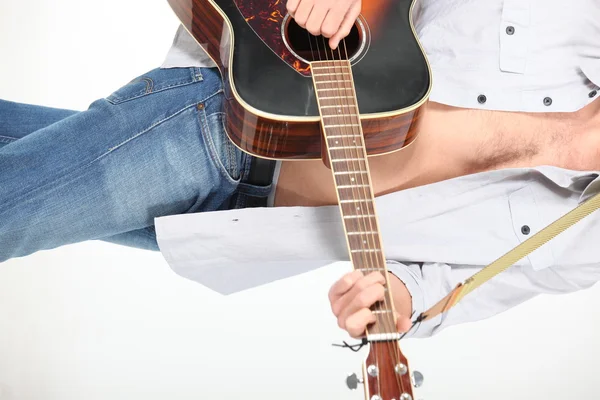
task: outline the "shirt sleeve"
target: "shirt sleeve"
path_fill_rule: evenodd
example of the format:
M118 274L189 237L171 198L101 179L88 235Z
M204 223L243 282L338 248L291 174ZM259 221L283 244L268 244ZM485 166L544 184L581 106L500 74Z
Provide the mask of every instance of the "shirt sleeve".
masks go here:
M537 271L528 266L513 266L486 282L463 298L459 303L445 313L415 326L405 337L431 337L449 326L481 320L497 315L541 294L565 294L592 287L600 278L600 263L595 264L554 266ZM482 269L482 266L460 266L437 263L401 263L393 261L388 263L388 271L402 281L406 286L412 298L413 308L413 322L420 313L427 310L443 298L459 284Z

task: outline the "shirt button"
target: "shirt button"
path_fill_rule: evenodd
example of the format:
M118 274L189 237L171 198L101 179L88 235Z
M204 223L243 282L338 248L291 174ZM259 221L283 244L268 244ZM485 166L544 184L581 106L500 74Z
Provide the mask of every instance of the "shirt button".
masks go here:
M526 225L525 225L521 227L521 230L522 234L527 235L530 233L530 227Z
M552 99L549 97L545 97L543 101L544 105L549 106L552 104Z
M515 31L515 28L512 26L508 26L506 29L506 33L509 35L513 35Z
M598 91L594 90L589 93L589 97L592 98L596 96L597 92Z
M480 104L484 104L487 100L486 96L482 94L478 96L477 100Z

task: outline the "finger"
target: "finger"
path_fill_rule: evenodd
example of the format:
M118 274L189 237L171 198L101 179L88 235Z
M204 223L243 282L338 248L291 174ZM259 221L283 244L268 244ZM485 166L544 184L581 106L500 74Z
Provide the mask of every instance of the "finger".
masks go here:
M339 9L339 6L330 10L329 11L326 17L322 23L321 30L324 37L330 38L336 33L337 33L341 25L344 18L345 13Z
M358 17L360 13L361 7L361 1L354 3L346 15L344 19L336 33L331 37L330 42L330 47L333 49L337 48L339 42L349 34Z
M288 13L293 17L297 8L300 3L300 0L288 0L286 6Z
M306 23L306 28L312 35L317 36L322 33L321 28L323 22L328 14L329 9L321 4L315 4L308 19Z
M359 279L354 282L349 290L342 294L332 301L332 310L336 316L338 316L361 292L374 285L379 284L383 285L385 281L382 274L377 272L364 276L359 276Z
M357 281L364 276L360 270L355 270L355 271L348 273L341 278L330 288L328 296L331 303L333 303L339 299L343 295L352 288L356 281Z
M365 332L368 325L372 323L376 322L376 317L370 309L364 308L353 314L348 317L343 323L345 327L344 329L348 332L351 337L356 338L363 336Z
M304 28L306 27L306 23L312 11L314 4L314 0L302 0L302 1L295 12L294 19L298 25Z
M363 290L350 301L346 306L341 308L341 312L339 314L339 318L344 319L353 314L364 308L369 308L374 305L378 301L383 300L384 296L384 288L382 284L376 283Z

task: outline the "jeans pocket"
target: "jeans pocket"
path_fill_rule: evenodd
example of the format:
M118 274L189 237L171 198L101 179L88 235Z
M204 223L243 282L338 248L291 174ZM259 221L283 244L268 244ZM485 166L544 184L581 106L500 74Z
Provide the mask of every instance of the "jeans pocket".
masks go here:
M157 68L139 76L109 95L106 100L112 104L116 105L154 93L195 83L203 80L201 68L193 67L188 68Z
M206 114L205 110L201 108L199 116L201 122L203 134L208 146L208 150L215 165L224 176L232 183L239 183L241 178L244 157L245 153L235 146L226 134L225 119L225 114L222 112L215 112L211 114Z

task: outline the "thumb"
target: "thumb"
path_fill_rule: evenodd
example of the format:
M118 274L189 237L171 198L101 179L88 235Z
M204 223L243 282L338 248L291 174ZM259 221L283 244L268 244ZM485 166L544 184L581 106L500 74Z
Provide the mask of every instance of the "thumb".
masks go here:
M399 332L402 333L409 331L412 326L412 323L408 317L401 315L397 312L395 313L396 317L396 325Z

